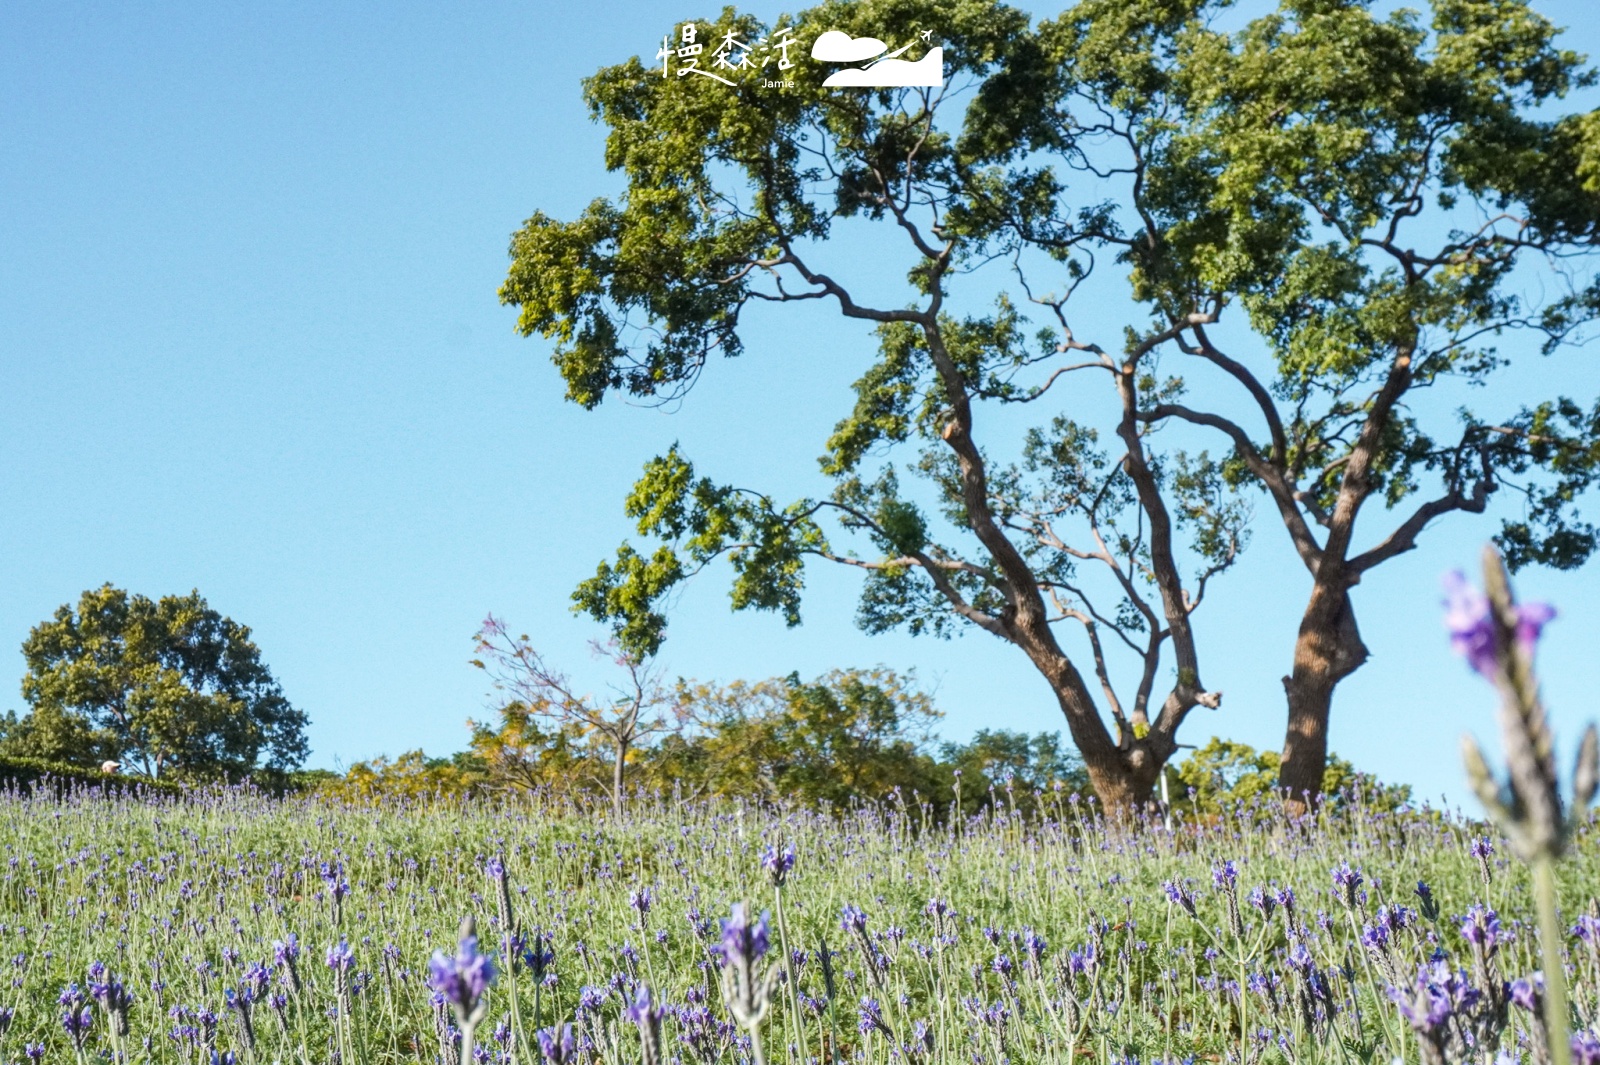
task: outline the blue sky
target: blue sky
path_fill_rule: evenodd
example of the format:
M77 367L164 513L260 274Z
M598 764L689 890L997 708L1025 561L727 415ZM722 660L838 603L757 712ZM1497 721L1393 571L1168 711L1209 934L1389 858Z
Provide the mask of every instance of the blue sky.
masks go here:
M601 65L653 50L672 20L712 11L641 3L168 5L164 8L11 2L0 13L0 558L0 709L20 708L21 639L57 606L106 581L154 596L197 588L221 611L249 625L289 697L312 716L313 765L330 766L419 746L439 754L464 746L464 720L487 713L484 678L467 664L477 623L491 609L593 687L607 676L584 650L597 628L568 612L568 593L629 531L620 502L644 460L675 441L717 480L764 485L785 496L822 491L813 461L873 348L866 333L819 310L800 321L757 320L744 359L713 367L688 401L672 413L611 402L589 414L565 403L544 342L519 339L497 298L510 234L536 207L565 218L614 188L577 84ZM1423 549L1376 572L1355 594L1373 661L1340 689L1332 746L1360 766L1434 796L1464 798L1455 739L1463 729L1493 739L1492 698L1447 651L1437 611L1439 573L1474 561L1490 525L1468 519L1430 529ZM950 738L984 727L1062 728L1052 697L1017 652L977 633L950 643L864 635L853 627L855 577L814 567L802 629L788 630L773 616L729 613L724 578L701 579L681 596L663 663L671 673L721 681L877 663L918 670L937 690ZM1221 713L1196 712L1184 738L1199 743L1215 731L1270 748L1282 743L1282 686L1307 581L1278 528L1262 520L1245 561L1218 587L1201 621L1206 683L1227 693ZM1570 739L1583 719L1600 615L1600 568L1571 575L1528 573L1520 587L1562 608L1542 653L1557 728ZM1576 1L1542 4L1580 50L1600 55L1600 30ZM1588 349L1534 371L1542 384L1599 381Z

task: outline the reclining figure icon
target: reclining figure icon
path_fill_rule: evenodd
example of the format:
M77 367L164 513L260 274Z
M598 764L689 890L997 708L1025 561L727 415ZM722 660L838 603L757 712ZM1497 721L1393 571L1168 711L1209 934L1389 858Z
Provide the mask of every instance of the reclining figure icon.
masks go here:
M910 61L898 58L915 44L915 40L863 67L850 67L833 73L822 83L826 87L938 87L943 84L942 47L934 46L920 60ZM853 38L844 32L832 30L823 33L815 41L811 53L812 59L832 63L858 63L881 55L889 48L883 41L870 37ZM921 35L926 40L932 35L926 32Z

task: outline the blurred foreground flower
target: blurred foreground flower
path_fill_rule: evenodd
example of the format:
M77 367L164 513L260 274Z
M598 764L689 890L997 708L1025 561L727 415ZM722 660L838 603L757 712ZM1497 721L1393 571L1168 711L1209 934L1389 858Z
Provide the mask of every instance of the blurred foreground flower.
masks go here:
M496 973L489 958L478 951L474 919L469 915L461 924L457 954L453 957L436 950L429 962L428 986L450 1006L461 1032L461 1059L464 1063L472 1061L473 1032L487 1014L487 993Z
M1584 815L1600 782L1600 740L1592 723L1585 730L1578 750L1571 810L1564 809L1555 766L1554 740L1539 694L1533 663L1537 641L1544 626L1556 613L1546 604L1517 605L1501 556L1490 546L1484 554L1485 591L1480 594L1458 573L1446 578L1446 620L1453 646L1478 672L1494 683L1501 693L1500 722L1508 777L1503 785L1495 779L1477 742L1466 735L1461 743L1467 774L1475 793L1506 836L1517 856L1531 867L1547 986L1544 1016L1549 1047L1556 1065L1569 1065L1571 1055L1568 1008L1561 950L1562 927L1556 914L1555 863L1562 856L1576 819Z
M751 1052L754 1065L765 1065L760 1029L769 1011L771 994L785 970L781 964L767 966L764 972L757 972L757 964L769 948L768 918L764 913L757 922L751 923L747 904L734 904L730 918L722 921L722 942L715 950L720 954L722 967L722 991L725 1002L736 1023L751 1038Z

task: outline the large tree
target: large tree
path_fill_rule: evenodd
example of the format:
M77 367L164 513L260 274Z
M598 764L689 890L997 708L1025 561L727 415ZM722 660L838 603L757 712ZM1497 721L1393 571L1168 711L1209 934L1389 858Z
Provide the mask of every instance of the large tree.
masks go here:
M803 561L818 557L865 570L862 624L945 634L964 621L1016 645L1051 685L1096 788L1111 803L1146 797L1188 711L1219 700L1201 684L1192 616L1208 581L1238 557L1246 514L1232 490L1263 486L1314 578L1289 687L1291 719L1283 782L1295 791L1319 787L1333 685L1363 658L1347 591L1365 570L1409 547L1427 521L1451 510L1482 510L1493 485L1517 477L1534 504L1506 533L1527 559L1575 565L1593 541L1569 507L1592 473L1595 417L1571 401L1529 402L1491 420L1463 416L1459 441L1435 442L1404 401L1407 391L1456 377L1479 381L1508 362L1485 347L1498 330L1532 325L1559 339L1594 310L1584 287L1532 307L1505 291L1523 252L1567 252L1591 241L1600 159L1593 116L1546 118L1529 113L1573 84L1577 59L1554 48L1552 29L1520 3L1437 0L1431 33L1404 12L1382 20L1353 0L1294 0L1232 35L1211 28L1221 4L1199 0L1088 0L1040 26L998 3L867 0L818 6L791 24L808 46L822 28L914 47L922 32L942 46L949 76L943 89L829 90L815 65L775 90L758 70L724 70L726 89L630 60L585 82L587 101L610 129L606 160L628 187L567 224L537 213L515 237L503 299L521 307L520 329L552 338L570 399L591 407L612 390L650 399L680 396L713 354L739 355L741 317L751 305L822 301L877 330L877 352L822 457L832 495L789 503L700 476L676 449L652 461L626 507L655 550L623 549L577 592L580 606L617 624L625 645L652 650L662 637L662 596L717 557L733 559L735 605L779 610L796 621ZM904 255L853 277L822 266L829 242L842 226L874 226L899 239ZM1355 547L1354 516L1371 496L1397 506L1430 475L1444 487L1386 538ZM1423 253L1399 234L1431 204L1467 223ZM1221 462L1154 431L1185 422L1214 431L1229 453ZM699 31L706 41L763 37L766 28L729 10ZM1004 406L1040 412L1020 442L996 434ZM1120 693L1102 636L1130 652L1136 683ZM1200 394L1170 372L1176 360L1222 377ZM869 303L859 292L904 269L903 296ZM871 543L862 556L831 543L825 518ZM1121 327L1104 336L1108 293L1130 308ZM1030 335L1020 308L1032 304L1051 325ZM1149 706L1170 650L1170 687ZM1092 662L1098 700L1077 663ZM1071 652L1060 624L1080 626ZM1265 441L1240 426L1259 417ZM908 472L930 487L901 488Z
M294 770L307 755L306 714L292 707L265 665L247 627L219 614L196 592L154 600L107 585L83 593L75 607L67 603L29 633L22 648L27 667L21 691L32 710L7 738L8 746L43 757L70 760L113 758L152 777L177 776L192 779L238 778L256 769Z
M1289 717L1278 785L1294 797L1321 791L1334 688L1368 659L1350 593L1378 566L1415 548L1425 528L1448 515L1485 514L1497 490L1514 496L1497 535L1511 565L1579 566L1595 549L1596 531L1575 508L1600 466L1600 411L1594 375L1559 370L1542 361L1592 321L1600 298L1591 255L1600 236L1600 112L1564 113L1557 103L1570 89L1595 83L1578 56L1557 46L1558 30L1523 0L1433 0L1429 21L1404 8L1381 17L1357 0L1291 0L1232 35L1210 27L1220 3L1088 0L1041 30L1039 49L1015 62L990 98L991 134L1026 152L1077 153L1091 126L1122 149L1121 196L1131 224L1077 226L1120 254L1155 327L1169 323L1195 398L1141 400L1140 422L1204 427L1232 449L1229 480L1261 488L1312 580L1285 682ZM1508 352L1497 348L1514 331L1534 334ZM1578 400L1562 394L1564 383L1586 390ZM1355 532L1365 510L1369 532Z

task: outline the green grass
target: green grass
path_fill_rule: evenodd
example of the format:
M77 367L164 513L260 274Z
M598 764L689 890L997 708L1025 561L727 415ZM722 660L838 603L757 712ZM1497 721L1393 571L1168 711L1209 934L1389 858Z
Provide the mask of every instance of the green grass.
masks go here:
M776 912L775 890L759 862L763 847L791 842L799 858L782 895L788 946L807 953L796 988L820 1010L778 991L762 1035L768 1061L824 1059L876 1062L1105 1062L1124 1058L1328 1062L1417 1060L1417 1043L1385 987L1408 981L1436 948L1481 985L1527 975L1539 966L1526 873L1498 845L1488 885L1466 846L1482 829L1429 814L1344 813L1293 825L1269 812L1243 812L1203 825L1108 827L1053 799L1028 823L994 810L952 826L932 823L914 806L834 815L641 799L620 824L596 809L541 804L338 807L313 798L277 800L237 791L175 799L13 793L0 799L5 834L0 877L0 955L15 1016L0 1039L0 1061L23 1061L26 1046L43 1044L42 1061L108 1060L115 1045L99 1003L81 1054L63 1030L57 996L98 960L135 994L123 1056L130 1062L209 1062L212 1049L242 1061L361 1064L439 1059L442 1042L425 977L432 950L452 949L461 917L474 915L486 950L504 935L486 859L498 855L508 870L515 924L553 936L555 986L536 990L527 971L503 964L476 1042L502 1061L538 1062L533 1029L574 1018L585 986L608 990L578 1024L594 1061L638 1062L639 1034L620 1014L638 981L674 1008L663 1025L668 1058L736 1061L748 1052L727 1025L714 954L718 923L739 900ZM1306 946L1338 1012L1308 1029L1282 908L1267 916L1245 899L1255 886L1293 889ZM293 933L301 946L299 994L278 967L252 1012L253 1047L224 994ZM1428 881L1443 912L1437 923L1419 917L1382 953L1362 948L1359 935L1381 903L1417 907L1416 881ZM1566 924L1591 904L1597 870L1594 833L1584 828L1560 874ZM1480 901L1497 911L1511 939L1478 975L1456 918ZM1600 971L1586 944L1571 940L1576 1029L1594 1021ZM341 1018L326 951L343 937L355 951L355 989ZM840 928L846 903L866 912L872 946L890 961L874 979L859 939ZM1362 872L1365 899L1350 909L1338 901L1330 871L1344 861ZM1235 861L1242 930L1236 935L1212 870ZM335 908L320 866L340 862L350 894ZM877 1000L888 1031L860 1032L861 998ZM1511 1006L1503 1047L1528 1038L1530 1016ZM1162 884L1187 881L1198 917L1167 901ZM1232 995L1226 982L1277 977L1276 992ZM939 898L959 915L939 928L924 910ZM831 997L817 955L824 944L836 954ZM649 886L655 896L646 916L629 906L630 892ZM932 1035L932 1051L904 1048L921 1022ZM1045 941L1040 961L1028 959L1025 929ZM264 996L286 994L282 1024ZM1072 962L1092 948L1098 963L1086 972ZM766 965L782 957L776 924ZM511 1039L491 1036L504 1017Z

